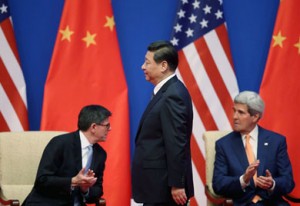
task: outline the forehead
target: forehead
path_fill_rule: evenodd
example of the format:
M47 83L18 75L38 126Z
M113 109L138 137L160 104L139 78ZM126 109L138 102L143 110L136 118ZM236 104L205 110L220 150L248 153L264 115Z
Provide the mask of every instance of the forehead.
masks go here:
M148 51L147 52L145 56L145 59L148 60L153 60L154 54L154 52Z
M248 111L248 106L245 104L238 103L234 103L233 108L234 110L247 111Z

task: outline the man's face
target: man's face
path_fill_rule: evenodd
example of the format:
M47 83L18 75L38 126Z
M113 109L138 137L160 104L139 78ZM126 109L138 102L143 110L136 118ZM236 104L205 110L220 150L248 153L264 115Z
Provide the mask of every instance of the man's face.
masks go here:
M100 123L102 124L95 124L95 123L92 125L93 129L93 139L94 143L98 142L102 142L106 141L106 140L108 133L111 129L109 120L108 118L106 119L105 120Z
M233 127L234 131L241 132L239 133L246 134L252 131L256 125L259 117L258 114L251 116L249 112L248 113L248 108L246 104L243 104L235 103L233 107Z
M162 71L162 63L157 64L154 60L153 58L154 56L154 52L152 52L148 51L145 56L145 60L141 68L143 69L145 75L145 79L155 85L159 83L161 81Z

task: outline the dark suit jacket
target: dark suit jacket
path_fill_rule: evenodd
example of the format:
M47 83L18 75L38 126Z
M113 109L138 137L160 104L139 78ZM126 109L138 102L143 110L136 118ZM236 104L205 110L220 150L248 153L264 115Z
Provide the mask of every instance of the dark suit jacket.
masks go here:
M150 203L165 202L171 201L171 187L185 188L188 198L194 195L191 160L190 141L192 126L193 115L191 99L187 90L183 84L175 76L166 82L163 86L153 98L147 107L141 119L137 133L135 142L136 146L132 164L132 185L133 197L136 202Z
M71 178L77 175L82 168L81 141L80 143L79 131L74 132L54 137L47 145L43 153L39 166L34 186L31 192L26 199L23 205L29 206L33 205L46 206L74 205L74 195L78 195L81 203L83 206L83 196L80 193L78 188L71 192ZM102 196L103 192L102 181L103 183L103 175L106 158L106 153L99 144L94 144L93 149L93 157L91 165L91 169L93 169L96 177L98 177L97 181L94 186L89 189L88 196L84 198L88 202L97 202L98 198Z
M287 152L287 146L285 138L281 135L265 129L258 127L258 144L257 159L261 160L257 172L257 176L265 175L266 168L270 171L275 181L275 188L273 193L268 193L268 191L256 188L252 178L250 185L246 187L244 191L242 190L239 179L241 175L243 175L249 165L240 133L236 132L232 132L216 142L216 157L214 166L213 183L213 188L216 193L228 197L233 198L234 204L239 206L246 205L247 202L251 202L252 198L257 194L265 200L265 205L275 206L284 205L289 205L280 197L283 195L291 192L294 187L293 177L291 164Z

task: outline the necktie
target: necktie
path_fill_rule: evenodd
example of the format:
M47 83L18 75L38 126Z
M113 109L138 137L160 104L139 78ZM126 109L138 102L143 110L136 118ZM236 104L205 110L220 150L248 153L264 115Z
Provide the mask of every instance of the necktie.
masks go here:
M246 138L245 148L247 157L248 159L249 164L253 163L255 160L254 153L252 147L250 143L250 136L248 133L245 138ZM252 200L253 203L256 203L261 199L260 196L257 195L256 194ZM256 183L257 173L255 173L254 177L253 175L254 183Z
M248 134L246 135L246 139L245 148L249 164L253 163L255 160L255 159L252 147L250 143L250 135Z
M155 95L154 92L152 92L151 99L152 100Z
M90 169L91 164L92 160L93 150L92 145L89 145L87 148L86 159L85 170L85 174L88 170L89 169Z
M85 147L84 153L82 157L82 163L85 168L84 174L86 174L91 165L93 152L93 145L87 145L89 146ZM80 200L78 196L82 194L79 194L78 190L77 190L73 193L74 197L74 206L79 206L81 205Z

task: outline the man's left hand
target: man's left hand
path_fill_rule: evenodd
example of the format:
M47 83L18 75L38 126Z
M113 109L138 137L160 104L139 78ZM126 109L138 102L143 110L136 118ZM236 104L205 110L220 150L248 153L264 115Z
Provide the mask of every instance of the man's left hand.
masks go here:
M174 201L179 205L183 205L186 204L187 200L187 196L186 195L185 190L184 188L180 188L172 187L171 189L171 193Z
M266 170L266 176L261 176L257 177L256 181L256 185L261 188L264 189L266 189L267 190L272 188L274 183L274 180L273 180L271 172L268 170Z

